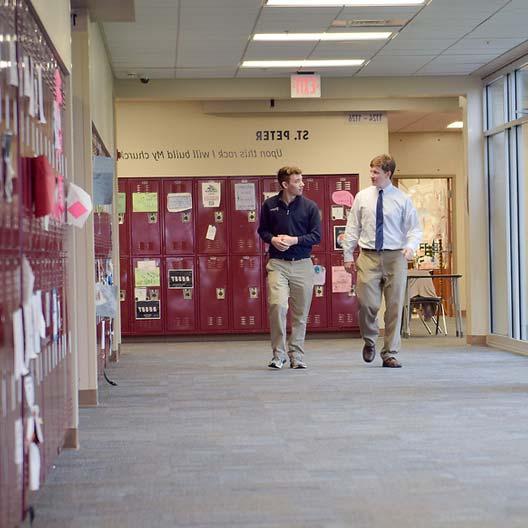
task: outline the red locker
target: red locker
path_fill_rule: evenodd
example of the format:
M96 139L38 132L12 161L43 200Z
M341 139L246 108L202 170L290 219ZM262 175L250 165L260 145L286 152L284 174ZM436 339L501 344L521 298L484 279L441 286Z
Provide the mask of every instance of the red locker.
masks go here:
M164 312L161 283L163 272L162 261L158 258L153 258L143 257L143 258L132 258L131 281L133 285L133 304L131 318L132 333L137 335L146 334L157 334L162 333Z
M161 182L154 180L129 180L129 191L131 195L131 247L132 255L138 256L147 255L159 255L161 252L161 228L160 205L160 194Z
M194 256L166 257L165 278L164 286L167 306L165 319L166 323L165 326L166 332L171 333L188 332L196 330L197 326L196 317L196 310L198 290L196 286L196 271Z
M266 177L261 179L261 185L260 202L261 204L268 198L273 194L280 192L280 188L276 177Z
M232 256L230 261L231 293L230 297L233 308L233 329L239 331L259 331L263 329L264 324L262 297L262 258L259 256L249 256Z
M345 175L337 176L326 176L328 201L329 205L324 217L324 224L328 226L327 237L328 242L327 245L329 251L342 251L341 244L341 239L345 229L351 202L358 191L358 175Z
M258 254L261 250L261 245L260 238L257 232L261 203L259 189L259 182L257 178L232 178L228 180L231 231L230 236L230 250L231 254L247 255Z
M226 183L225 179L204 180L196 180L194 196L196 203L196 245L198 254L223 254L227 253L228 247L228 223L226 189Z
M128 181L124 179L118 179L118 185L117 208L119 228L119 247L120 255L125 256L130 256L130 247L129 243L130 237L130 209L131 211L130 195L128 191Z
M131 293L129 277L130 277L130 260L127 258L120 258L120 298L121 320L121 330L122 334L129 334L131 330L130 325L131 308L133 304L133 297Z
M343 278L343 254L334 253L330 256L331 262L331 267L327 271L330 275L329 279L332 290L330 294L330 306L331 326L337 328L358 328L358 304L355 292L356 277L354 272L351 278L352 289L340 292L334 292L334 282L338 277L338 272ZM334 267L342 268L337 270Z
M225 256L198 256L199 276L199 285L200 329L205 332L212 333L228 330L230 328L229 319L229 303L232 302L228 295L229 290L228 285L228 258Z
M328 324L328 316L327 318L330 279L330 275L327 265L327 256L323 254L316 254L311 257L314 266L319 266L316 276L316 282L313 293L312 302L307 322L307 326L309 330L314 330L327 328ZM316 284L321 281L322 275L325 277L324 284Z
M303 179L304 185L303 195L317 204L319 208L321 216L321 240L320 244L313 246L312 251L315 253L320 252L324 252L326 248L326 238L324 228L324 219L326 216L325 193L325 182L324 177L312 176L304 176Z
M193 198L192 193L193 189L192 178L177 180L164 180L162 188L162 206L164 221L164 254L169 255L188 255L194 253L194 227Z

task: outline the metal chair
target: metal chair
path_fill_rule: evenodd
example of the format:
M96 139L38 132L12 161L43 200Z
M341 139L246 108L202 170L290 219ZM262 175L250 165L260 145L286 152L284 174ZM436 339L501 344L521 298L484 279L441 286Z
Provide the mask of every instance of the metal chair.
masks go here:
M447 329L445 311L441 297L426 297L418 295L410 298L410 309L417 308L417 312L422 323L426 329L429 335L432 335L432 330L428 324L426 310L427 312L426 306L432 306L434 309L431 315L431 321L433 322L435 330L435 335L437 335L441 332L445 335L447 335ZM442 318L442 322L443 330L440 326L440 318Z
M427 270L413 270L413 278L409 278L408 283L409 308L411 313L415 308L422 323L430 336L433 332L428 324L428 306L433 308L430 314L430 319L434 323L435 335L437 335L441 332L447 336L447 327L443 299L437 295L431 275ZM440 326L440 318L442 318L443 331Z

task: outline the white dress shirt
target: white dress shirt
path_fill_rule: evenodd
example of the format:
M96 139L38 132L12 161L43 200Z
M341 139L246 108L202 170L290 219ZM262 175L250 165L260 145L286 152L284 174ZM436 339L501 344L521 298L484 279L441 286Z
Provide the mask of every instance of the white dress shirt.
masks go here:
M420 244L422 232L417 213L410 198L390 183L383 191L383 249L395 250L409 248L414 252ZM353 262L353 253L357 245L366 249L375 249L376 227L376 211L379 189L375 186L371 186L357 193L351 210L348 217L343 243L344 255L344 262Z

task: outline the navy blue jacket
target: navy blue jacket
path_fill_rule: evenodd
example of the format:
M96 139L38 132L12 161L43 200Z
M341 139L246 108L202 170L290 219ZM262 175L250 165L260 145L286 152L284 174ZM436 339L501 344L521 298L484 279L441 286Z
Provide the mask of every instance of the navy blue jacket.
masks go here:
M312 246L319 243L321 239L321 220L319 210L315 202L303 196L298 196L288 205L281 199L283 191L267 199L262 206L261 211L258 232L262 240L269 244L269 257L287 260L296 260L310 257ZM298 243L282 253L270 244L272 237L283 234L298 237Z

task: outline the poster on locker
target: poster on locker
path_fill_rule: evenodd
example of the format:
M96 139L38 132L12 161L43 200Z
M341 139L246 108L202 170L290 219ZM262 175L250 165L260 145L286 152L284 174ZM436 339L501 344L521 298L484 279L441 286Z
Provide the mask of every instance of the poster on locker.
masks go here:
M266 191L262 193L264 201L272 197L277 195L278 193L278 191Z
M220 182L210 181L212 182L204 182L201 184L202 192L202 202L204 208L214 208L220 206L221 198L221 186Z
M136 301L136 319L140 320L157 319L161 319L160 310L160 300L147 300L145 301Z
M256 197L255 184L251 182L247 183L235 183L235 209L239 211L254 211L256 208Z
M186 289L193 288L193 269L172 269L168 271L168 279L169 289Z
M332 293L350 293L352 286L352 276L345 270L344 266L332 266Z
M167 193L167 210L174 213L187 211L192 209L192 197L191 193Z
M135 273L135 288L148 287L160 287L160 271L159 267L153 268L154 269L136 267L134 271Z
M343 249L343 243L345 235L346 226L342 225L343 226L335 226L333 227L334 231L334 250L338 251L342 251Z
M132 194L133 203L132 208L133 212L158 212L158 194L155 192L137 192Z

